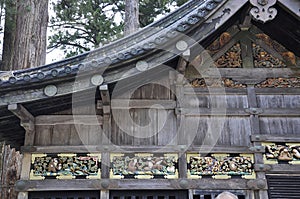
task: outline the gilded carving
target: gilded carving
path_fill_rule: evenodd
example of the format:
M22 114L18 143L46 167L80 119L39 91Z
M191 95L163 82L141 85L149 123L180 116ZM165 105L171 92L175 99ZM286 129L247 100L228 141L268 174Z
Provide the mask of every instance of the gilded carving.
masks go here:
M213 79L205 78L207 79L201 78L196 78L192 80L191 79L190 84L194 87L199 87L203 88L207 87L216 88L224 87L231 88L244 88L247 86L244 84L238 83L238 82L231 79L226 78L222 78L222 80L217 79Z
M164 178L168 179L173 178L178 178L177 163L178 155L176 154L121 154L111 154L111 178L120 178L118 179L127 178L147 179L158 178Z
M253 42L252 47L254 59L254 66L257 68L281 68L286 67L286 64L284 62L277 58L272 55L262 48L261 46L254 43Z
M254 6L250 11L250 13L255 20L265 23L266 22L274 19L277 14L277 10L274 8L271 7L276 3L276 0L250 0L250 3Z
M281 163L287 162L293 164L298 163L299 165L300 161L300 144L292 144L282 143L278 144L274 143L265 143L265 152L264 156L265 162L266 163L272 164Z
M274 50L279 54L281 55L286 65L291 66L296 66L297 64L298 57L296 57L294 53L290 51L287 50L287 49L277 42L273 40L267 35L263 33L259 33L255 35L257 39L258 39L262 41L269 47Z
M241 52L241 48L239 42L232 47L223 55L215 61L215 65L219 68L241 68L242 66Z
M295 88L299 88L300 86L300 78L298 77L295 77L291 78L269 78L266 80L256 85L255 86L255 87L260 88L290 88L294 87Z
M212 154L208 156L203 157L198 154L188 154L187 160L188 164L188 176L191 178L201 178L204 176L210 176L216 179L227 179L233 176L239 176L248 178L244 176L252 177L250 178L255 177L253 155L249 154L230 155L228 154Z
M63 179L84 178L100 178L100 159L101 159L99 154L81 154L83 155L75 154L48 154L44 155L39 156L37 155L33 156L32 160L31 171L30 179L43 179L52 178Z
M212 53L212 55L216 53L231 40L232 37L230 33L228 32L223 32L220 36L220 37L215 40L207 49L208 50L211 55Z

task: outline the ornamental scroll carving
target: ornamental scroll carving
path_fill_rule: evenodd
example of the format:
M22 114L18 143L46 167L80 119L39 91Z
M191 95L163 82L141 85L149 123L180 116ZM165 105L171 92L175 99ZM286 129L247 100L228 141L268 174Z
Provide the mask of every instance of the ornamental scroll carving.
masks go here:
M212 154L209 156L202 157L197 154L188 154L187 160L188 164L188 174L189 178L194 178L198 179L200 178L209 176L214 178L227 179L232 177L230 176L237 176L249 179L255 178L254 167L253 154L236 154L232 155L228 154Z
M100 179L101 174L100 172L101 158L101 154L32 154L32 160L30 178L32 180L55 179L77 179L79 178Z
M287 144L289 143L263 143L264 147L265 145L265 149L264 160L265 164L282 164L280 163L300 164L300 144L293 143Z
M266 22L274 19L277 14L277 10L276 9L271 7L272 6L275 4L276 4L276 0L250 0L250 3L255 7L250 10L250 13L255 20L265 23Z
M142 153L138 154L111 154L111 171L110 178L115 179L131 178L142 179L164 178L167 179L174 179L178 178L178 168L177 164L178 156L177 154L153 154Z

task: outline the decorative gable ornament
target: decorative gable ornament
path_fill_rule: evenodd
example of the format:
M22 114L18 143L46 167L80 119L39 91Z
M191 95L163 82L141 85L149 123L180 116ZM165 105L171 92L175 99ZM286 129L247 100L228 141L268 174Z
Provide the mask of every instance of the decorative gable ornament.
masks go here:
M250 11L250 13L254 19L254 20L259 21L263 23L274 19L277 14L277 10L276 9L271 7L272 6L276 3L276 0L250 0L250 3L254 6Z

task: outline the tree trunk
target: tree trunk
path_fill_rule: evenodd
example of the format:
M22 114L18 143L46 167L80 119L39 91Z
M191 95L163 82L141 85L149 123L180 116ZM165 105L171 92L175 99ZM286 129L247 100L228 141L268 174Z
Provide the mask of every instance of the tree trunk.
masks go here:
M47 29L48 21L48 0L7 0L7 2L14 2L7 4L7 12L5 23L5 28L3 50L2 70L11 70L22 69L26 68L33 67L45 64L46 56Z
M125 3L125 20L124 35L126 36L133 33L137 31L139 27L139 11L138 0L126 0Z
M0 198L3 199L13 199L17 198L17 193L14 186L15 186L16 181L20 179L21 167L22 156L19 152L14 149L11 149L9 145L5 145L5 143L0 143L0 169L1 167L0 174L0 180L1 184L0 191Z
M14 47L14 43L16 35L15 33L16 31L16 21L17 17L16 12L17 14L16 0L10 0L12 1L7 0L5 3L5 22L4 35L3 48L2 57L1 70L8 71L12 69L13 61Z

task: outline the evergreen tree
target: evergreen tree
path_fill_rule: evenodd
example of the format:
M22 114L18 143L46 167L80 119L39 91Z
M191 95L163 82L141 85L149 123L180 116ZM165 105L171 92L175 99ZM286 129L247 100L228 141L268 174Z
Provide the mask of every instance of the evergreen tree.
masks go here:
M0 70L11 70L22 69L45 64L46 54L46 48L48 16L48 0L2 0L5 6L5 18L4 35L2 59Z
M53 2L52 5L55 15L50 21L50 27L53 35L49 37L49 44L48 49L52 49L59 48L64 51L66 57L70 57L103 45L123 36L125 13L125 1L117 0L58 0L57 2ZM145 26L154 21L154 20L158 15L166 13L170 11L169 6L179 6L188 0L139 0L139 22L141 27Z

